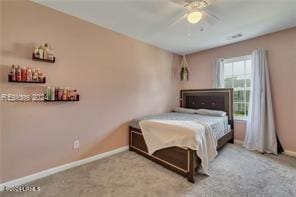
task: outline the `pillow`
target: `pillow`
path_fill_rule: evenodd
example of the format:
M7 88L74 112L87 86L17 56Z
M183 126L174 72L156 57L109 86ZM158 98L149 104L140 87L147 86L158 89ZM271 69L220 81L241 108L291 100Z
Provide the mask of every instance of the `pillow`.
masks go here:
M214 116L218 116L223 117L221 116L226 116L226 112L217 110L201 109L195 110L196 112L196 114L205 115Z
M179 107L177 107L172 111L180 113L184 113L195 114L196 112L196 110L195 109L185 108Z

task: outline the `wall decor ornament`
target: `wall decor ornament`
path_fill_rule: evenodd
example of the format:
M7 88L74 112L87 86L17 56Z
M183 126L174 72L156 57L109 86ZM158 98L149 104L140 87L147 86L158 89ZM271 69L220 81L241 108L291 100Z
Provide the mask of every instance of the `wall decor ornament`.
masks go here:
M185 55L183 55L182 60L180 66L181 66L180 77L181 81L188 81L189 79L189 74L188 65Z

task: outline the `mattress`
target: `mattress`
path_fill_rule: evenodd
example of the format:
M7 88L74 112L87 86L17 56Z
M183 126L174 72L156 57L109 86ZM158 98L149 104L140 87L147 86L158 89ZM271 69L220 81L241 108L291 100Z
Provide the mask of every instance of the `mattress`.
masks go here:
M131 127L138 129L140 129L139 122L142 120L152 119L165 120L173 120L192 121L197 120L207 122L210 126L216 139L219 139L229 132L230 132L230 127L228 124L228 118L227 116L219 117L213 116L209 116L194 114L183 113L175 112L168 112L170 113L166 113L155 115L150 115L137 119L132 120L130 124Z

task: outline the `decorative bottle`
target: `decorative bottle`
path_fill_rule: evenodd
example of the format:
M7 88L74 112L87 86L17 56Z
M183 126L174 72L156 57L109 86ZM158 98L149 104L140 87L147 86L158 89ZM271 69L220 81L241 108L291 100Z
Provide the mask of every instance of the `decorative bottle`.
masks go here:
M32 69L29 67L28 66L27 73L27 81L31 82L32 80Z
M21 73L21 69L20 66L17 66L16 71L16 81L22 81Z
M12 81L16 81L16 69L14 65L12 65L11 70L11 79Z

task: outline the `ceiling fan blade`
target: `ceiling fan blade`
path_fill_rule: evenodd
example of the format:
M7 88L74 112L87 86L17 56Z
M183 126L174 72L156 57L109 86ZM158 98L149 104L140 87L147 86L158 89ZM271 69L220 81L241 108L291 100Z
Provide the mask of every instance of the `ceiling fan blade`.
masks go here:
M153 35L153 37L157 37L160 34L166 31L172 27L176 25L182 21L182 20L186 18L188 14L183 12L182 13L177 16L178 17L172 17L174 18L170 20L167 25L162 26L157 33Z
M189 13L182 13L181 17L180 15L176 17L175 17L171 20L167 26L169 28L176 25L186 18L188 14Z
M203 16L203 20L211 25L213 25L217 23L217 21L218 23L220 19L216 16L215 15L208 12L208 11L202 10L204 11L201 11Z

